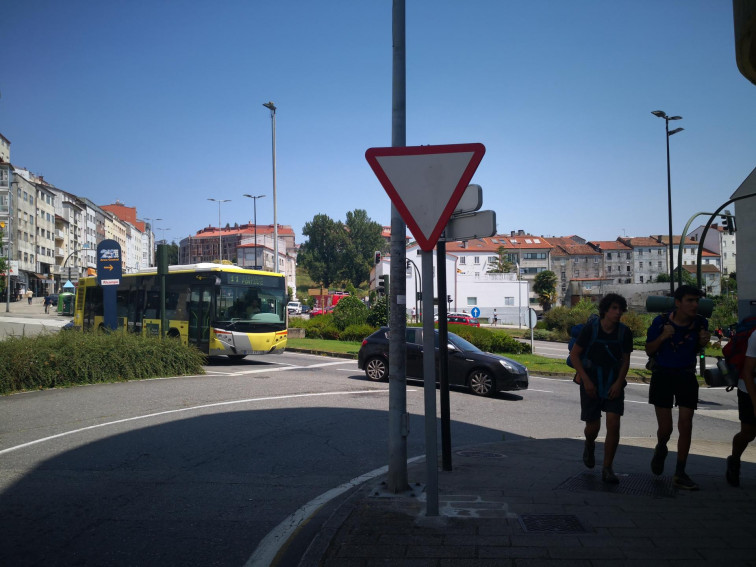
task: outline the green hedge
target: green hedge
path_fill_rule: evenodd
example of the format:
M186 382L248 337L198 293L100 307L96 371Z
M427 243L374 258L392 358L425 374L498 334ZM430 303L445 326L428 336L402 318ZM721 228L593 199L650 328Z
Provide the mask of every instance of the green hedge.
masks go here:
M164 340L125 333L115 333L63 331L53 334L30 337L11 337L0 342L0 395L19 391L78 385L193 374L204 374L205 355L192 346L186 346L174 339Z

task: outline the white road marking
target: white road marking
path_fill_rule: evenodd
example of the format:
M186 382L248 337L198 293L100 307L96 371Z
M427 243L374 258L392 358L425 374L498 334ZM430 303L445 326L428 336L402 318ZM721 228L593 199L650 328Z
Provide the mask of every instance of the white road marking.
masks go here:
M304 524L323 506L331 500L350 489L387 472L389 467L387 465L366 473L320 495L297 510L285 519L262 539L245 565L247 567L267 566L272 565L281 548L296 531ZM407 459L408 464L425 458L425 455Z
M310 397L341 396L359 394L388 394L388 388L383 389L343 391L273 396L213 403L147 414L103 423L73 430L49 436L8 448L0 451L0 455L2 455L35 445L63 437L69 436L86 431L144 419L204 409L265 401L290 399Z
M552 391L548 390L544 390L534 389L528 388L527 392L534 392L551 393L555 393Z

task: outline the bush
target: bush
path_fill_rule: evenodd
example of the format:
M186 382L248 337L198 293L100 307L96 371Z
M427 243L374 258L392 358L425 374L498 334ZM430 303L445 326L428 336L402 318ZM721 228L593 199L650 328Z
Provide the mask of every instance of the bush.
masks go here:
M188 374L204 374L205 355L191 345L183 345L180 341L120 332L107 333L95 331L91 332L64 331L54 334L25 337L10 337L0 343L0 395L17 391L160 377Z
M449 331L452 332L470 342L482 350L487 352L509 354L514 354L531 353L530 345L518 341L503 331L492 331L486 328L481 328L458 325L449 325Z
M342 331L351 325L361 325L365 323L369 314L369 310L361 300L353 296L349 296L340 300L333 310L333 317L335 326Z
M552 332L544 329L539 329L537 326L534 330L533 335L534 340L552 341L555 340Z
M633 337L636 338L643 337L645 343L646 332L649 325L645 317L635 312L629 311L623 315L621 321L630 328Z
M500 353L521 354L530 353L531 351L530 345L519 341L515 339L506 333L500 332L492 332L492 339L491 352Z
M387 298L384 295L376 300L371 307L366 322L373 327L387 326L388 324L389 307Z
M361 341L366 337L373 333L376 329L366 324L361 324L359 325L351 325L345 328L340 334L339 340L346 341Z

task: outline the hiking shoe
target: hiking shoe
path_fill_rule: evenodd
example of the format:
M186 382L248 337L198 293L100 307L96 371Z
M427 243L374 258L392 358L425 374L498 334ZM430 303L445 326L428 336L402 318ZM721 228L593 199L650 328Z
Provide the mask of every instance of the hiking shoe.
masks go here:
M651 467L652 473L658 476L662 474L664 469L664 462L667 456L668 452L666 445L657 444L655 448L651 463Z
M694 491L699 489L699 486L685 473L683 473L674 475L673 480L674 486L681 489Z
M733 456L727 457L726 479L729 485L734 487L738 487L739 483L740 461L735 460Z
M619 479L613 471L611 467L605 467L602 471L602 481L607 484L615 485L619 484Z
M583 461L585 466L590 469L594 468L595 464L595 457L594 453L595 449L595 442L586 441L584 446Z

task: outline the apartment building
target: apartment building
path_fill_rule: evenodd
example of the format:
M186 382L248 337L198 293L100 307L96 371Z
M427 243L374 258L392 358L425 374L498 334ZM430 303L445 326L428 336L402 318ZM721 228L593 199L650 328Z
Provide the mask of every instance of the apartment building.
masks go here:
M704 248L721 256L721 272L724 277L736 271L736 233L730 234L719 224L714 223L709 226L704 243ZM700 242L705 226L701 225L689 233L690 238L696 242Z
M666 245L651 237L621 237L616 240L633 250L630 252L620 253L620 261L624 261L624 268L615 279L615 283L621 284L644 283L654 282L660 273L668 273L667 264L667 249Z
M549 237L548 241L555 247L551 250L551 259L552 271L557 275L557 301L563 305L570 306L575 305L582 297L597 298L602 288L600 282L605 281L603 261L604 257L602 253L589 244L581 237L575 235L566 237Z

